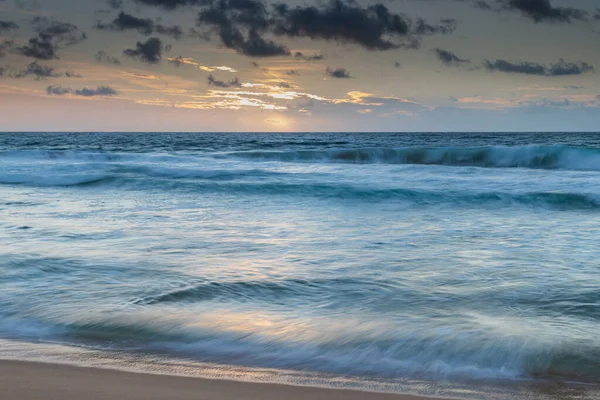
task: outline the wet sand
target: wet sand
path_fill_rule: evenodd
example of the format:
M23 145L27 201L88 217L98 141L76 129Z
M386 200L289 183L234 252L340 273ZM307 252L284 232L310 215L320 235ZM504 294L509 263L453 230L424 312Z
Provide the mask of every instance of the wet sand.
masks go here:
M162 399L181 400L328 400L434 400L430 398L402 395L296 386L277 384L253 383L233 381L135 373L65 365L15 361L0 361L0 398L10 400L154 400Z

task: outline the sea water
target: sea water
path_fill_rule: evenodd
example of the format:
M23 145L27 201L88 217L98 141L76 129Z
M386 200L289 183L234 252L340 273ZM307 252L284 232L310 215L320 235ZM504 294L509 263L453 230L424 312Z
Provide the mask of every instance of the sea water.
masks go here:
M347 133L275 134L231 133L0 133L0 333L2 350L19 359L14 343L54 346L58 343L100 353L150 357L215 366L273 371L367 382L417 381L442 383L554 382L595 385L600 379L600 134L554 133L387 134Z

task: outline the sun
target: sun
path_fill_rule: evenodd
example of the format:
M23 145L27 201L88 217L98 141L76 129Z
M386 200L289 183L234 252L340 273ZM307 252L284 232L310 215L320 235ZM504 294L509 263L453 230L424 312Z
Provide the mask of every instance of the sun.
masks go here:
M277 115L279 116L274 116L266 118L264 122L268 128L268 130L281 131L288 131L292 130L293 121L289 118L285 116L281 116Z

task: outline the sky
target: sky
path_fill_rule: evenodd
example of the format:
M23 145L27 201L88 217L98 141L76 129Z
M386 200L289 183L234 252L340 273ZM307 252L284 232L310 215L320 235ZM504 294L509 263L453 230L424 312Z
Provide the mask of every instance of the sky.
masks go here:
M0 0L0 131L354 131L600 131L600 0L220 0Z

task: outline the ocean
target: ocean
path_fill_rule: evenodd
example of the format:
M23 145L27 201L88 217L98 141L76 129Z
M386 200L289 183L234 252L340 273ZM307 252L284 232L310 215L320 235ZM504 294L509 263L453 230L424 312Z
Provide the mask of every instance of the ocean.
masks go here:
M267 133L2 133L0 139L0 358L49 360L177 373L336 386L478 398L599 398L600 355L600 134L586 133Z

